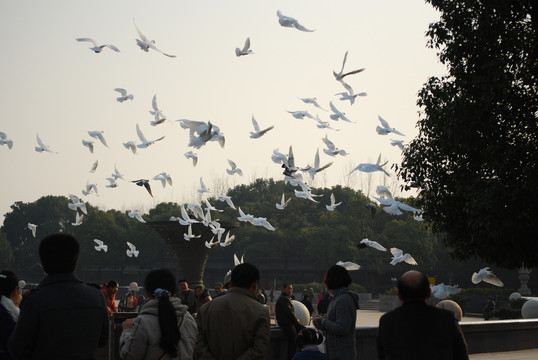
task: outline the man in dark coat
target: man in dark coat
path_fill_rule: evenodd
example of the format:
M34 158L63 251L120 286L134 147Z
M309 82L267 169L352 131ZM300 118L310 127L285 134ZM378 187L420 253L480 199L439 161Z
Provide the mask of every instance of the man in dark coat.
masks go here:
M288 353L287 360L291 359L298 349L295 340L297 333L305 326L301 325L294 312L294 307L291 299L290 298L293 292L293 287L291 284L285 283L281 294L277 300L275 307L275 314L278 325L285 333L288 339Z
M407 271L398 281L398 295L402 305L380 317L377 340L378 359L411 359L416 360L425 359L448 360L457 359L468 360L467 346L459 325L452 312L427 305L431 292L428 280L424 275L417 271Z
M107 344L109 332L109 324L108 313L104 297L98 288L84 283L73 274L78 260L79 246L77 240L70 235L61 233L48 236L42 240L39 246L39 254L43 268L48 276L40 283L38 288L25 296L16 327L8 343L8 347L13 359L95 359L95 349Z

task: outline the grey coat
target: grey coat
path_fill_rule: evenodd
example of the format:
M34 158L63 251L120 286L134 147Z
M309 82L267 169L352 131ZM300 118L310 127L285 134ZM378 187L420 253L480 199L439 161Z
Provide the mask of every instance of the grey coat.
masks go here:
M359 299L358 294L348 290L346 290L335 295L332 299L329 305L326 317L321 323L321 328L326 331L326 348L328 356L332 360L354 360L356 352L355 349L355 336L356 312L359 307Z

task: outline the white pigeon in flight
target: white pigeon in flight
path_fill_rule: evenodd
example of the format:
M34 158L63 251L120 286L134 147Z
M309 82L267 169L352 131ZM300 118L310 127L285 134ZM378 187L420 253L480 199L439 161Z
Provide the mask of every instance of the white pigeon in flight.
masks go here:
M318 196L319 195L315 195L308 191L299 191L295 189L294 190L295 196L298 198L302 198L318 203L318 201L314 199L314 196Z
M90 153L93 153L94 151L94 141L88 140L84 140L83 138L82 142L83 146L85 146L89 149Z
M440 300L447 299L450 295L460 293L461 289L460 288L456 286L446 285L444 283L440 283L440 284L430 286L431 292L432 295L436 298Z
M120 52L120 51L116 46L109 44L99 45L94 39L90 38L76 38L76 41L83 42L91 42L94 46L90 48L88 48L96 53L100 53L105 47L107 47L111 49L116 52Z
M396 146L403 152L407 151L403 143L403 140L398 140L390 139L390 142L392 146Z
M355 70L345 73L344 74L344 69L347 59L348 51L346 51L343 61L341 69L339 73L337 73L334 71L333 70L333 74L336 80L339 81L343 81L343 78L349 75L356 74L361 72L365 70L365 68L360 68L362 69ZM352 93L352 91L349 92Z
M141 39L136 39L136 43L143 51L148 52L150 48L168 57L172 57L173 58L177 56L173 55L167 54L158 49L155 45L155 41L153 40L149 40L140 30L137 26L135 21L133 18L133 22L140 38Z
M335 264L337 265L345 268L346 270L351 271L355 271L360 269L361 267L361 266L355 263L347 261L346 262L340 261L339 261Z
M322 110L327 111L327 110L321 107L317 101L317 99L316 97L313 97L309 98L297 98L299 99L305 103L308 103L312 104L318 108Z
M36 237L36 233L38 225L33 224L29 222L27 225L27 228L30 229L34 238Z
M171 186L172 186L173 182L171 177L168 173L164 172L162 172L153 177L153 180L157 180L161 181L162 187L165 188L167 184Z
M253 54L253 52L254 51L250 50L250 37L248 37L245 41L244 45L242 49L238 48L235 49L235 53L237 57Z
M253 225L257 226L261 226L271 231L275 231L275 229L267 220L267 218L263 217L255 217L250 221Z
M477 284L482 281L486 282L493 285L500 287L503 287L504 285L502 281L496 277L496 275L491 271L489 267L486 267L481 269L478 273L473 273L472 278L472 280L473 284Z
M105 132L96 130L94 131L88 131L88 134L92 137L99 140L104 146L108 147L108 146L104 137L103 133Z
M254 216L250 214L246 214L242 211L240 207L238 207L238 211L240 216L236 218L240 221L245 222L249 222L253 220L254 218Z
M117 180L117 179L121 179L125 181L125 179L121 173L119 171L116 164L115 163L114 169L114 173L111 175L112 177L113 178Z
M380 154L376 163L375 164L369 163L362 163L360 164L351 171L348 175L348 177L352 173L357 170L363 172L369 173L373 172L380 171L384 173L388 176L390 177L390 175L383 167L387 162L381 164L381 154Z
M154 116L154 121L150 122L152 126L155 126L161 124L165 121L167 120L167 118L158 107L157 102L157 95L155 94L152 100L152 109L154 110L149 110L150 114Z
M202 177L200 177L200 189L197 189L198 193L202 194L205 193L210 193L210 191L205 185L202 179Z
M99 195L98 192L97 184L93 183L87 183L87 184L83 190L82 189L82 193L85 197L86 196L92 193L95 193L95 195Z
M334 144L334 143L329 140L327 135L321 140L326 144L327 148L328 149L323 149L323 152L328 155L333 157L337 155L346 156L349 154L346 151L342 149L338 149Z
M132 100L134 99L134 95L126 93L128 91L122 88L115 88L114 91L116 91L120 93L122 95L116 99L119 102L123 102L127 100Z
M72 202L68 204L69 209L73 210L78 212L79 208L82 213L83 213L87 215L87 209L86 205L78 196L71 194L68 195L68 196Z
M188 226L187 233L184 233L184 240L189 241L194 238L199 238L202 236L200 235L193 235L192 230L192 224L189 224Z
M236 209L234 204L230 196L222 195L217 199L222 202L226 202L230 208L231 208L235 210Z
M89 172L91 173L95 173L96 170L98 166L98 160L96 160L93 164Z
M387 249L383 246L377 242L375 241L370 240L366 238L366 239L361 240L360 243L359 248L371 247L377 250L382 251L387 251Z
M231 160L228 159L228 162L231 167L231 169L226 169L226 172L230 175L236 174L236 173L241 176L243 176L242 170L241 169L237 167L236 163Z
M280 210L282 210L288 205L291 200L291 198L290 198L286 200L285 197L285 193L283 193L281 198L281 202L276 204L276 208Z
M383 198L388 199L393 199L393 197L391 192L387 187L383 185L380 185L376 187L376 193Z
M12 149L13 145L13 141L12 140L7 138L7 136L4 132L0 132L0 145L7 145L9 149Z
M395 129L391 127L390 127L389 123L380 116L378 114L378 118L381 123L382 126L377 125L376 130L376 132L380 135L386 135L389 133L393 133L398 135L405 136L404 134Z
M414 258L409 254L407 253L404 254L402 250L394 247L390 249L391 253L393 256L390 263L392 265L396 265L396 264L401 262L405 262L411 265L418 265Z
M291 111L285 110L289 113L292 114L293 117L300 120L304 119L306 117L311 119L315 119L308 111L302 110L295 111Z
M338 110L335 106L331 100L330 103L330 107L333 113L329 115L332 120L337 121L340 119L344 121L352 123L352 121L347 118L344 113Z
M127 246L130 248L126 250L126 252L127 256L132 257L134 256L135 258L138 257L139 253L138 249L137 251L135 245L129 242L126 242Z
M205 244L206 247L210 249L214 247L219 246L220 242L220 241L217 237L217 240L213 240L215 239L215 234L211 239L210 241L206 241Z
M76 215L75 222L70 224L73 226L78 226L82 224L82 220L84 216L84 215L80 213L77 210Z
M316 115L316 119L318 123L315 125L319 128L322 129L326 128L327 129L338 131L340 131L340 129L336 129L331 127L329 122L327 121L323 121L318 117L320 116Z
M336 203L334 193L331 193L330 200L331 201L330 205L326 205L327 210L332 211L334 211L335 210L337 206L338 206L343 202L340 202Z
M367 96L367 93L366 92L362 92L355 94L354 95L353 91L349 92L345 91L347 92L342 92L335 94L340 96L339 100L342 101L350 100L350 105L353 105L357 97L362 97Z
M225 247L231 245L232 241L235 240L235 235L230 236L230 232L229 230L226 234L224 241L220 243L220 246Z
M142 217L139 211L135 210L133 210L129 212L128 215L130 218L133 218L137 220L142 223L146 223L146 222Z
M144 135L140 129L139 125L137 122L136 127L137 135L142 143L137 145L138 148L146 148L151 145L158 141L159 141L165 138L165 136L152 140L147 140L147 139Z
M403 214L402 210L405 211L417 213L419 214L422 213L422 210L413 207L409 205L396 200L391 198L388 199L373 197L378 201L383 205L384 205L383 210L388 213L392 215L401 215Z
M254 132L250 132L250 138L257 139L255 138L259 138L275 127L273 126L271 126L263 130L260 130L260 128L257 122L254 117L254 115L252 115L252 123L254 128Z
M198 158L197 154L192 151L189 151L184 154L184 156L188 159L192 159L193 165L194 168L197 164L198 160Z
M181 207L180 205L181 213L181 218L178 219L179 223L184 226L189 225L193 223L197 223L200 222L194 219L190 218L186 210L183 205Z
M110 188L114 188L118 187L118 183L117 183L115 178L111 177L107 177L106 180L110 182L109 183L108 185L105 185L105 187Z
M108 250L108 246L104 244L103 240L95 239L93 240L97 245L98 246L94 246L95 250L99 251L103 250L105 252L109 251Z
M136 143L135 145L134 141L129 141L125 143L123 143L123 145L126 149L131 150L133 154L136 154L137 148Z
M43 143L38 134L36 134L36 139L39 146L37 147L35 147L35 151L40 152L46 152L55 153L55 152L49 149L48 146Z
M312 32L316 30L312 30L308 29L300 24L299 24L298 20L292 17L286 16L282 14L280 10L277 10L277 14L279 23L282 27L287 27L294 28L301 31L306 32Z
M240 264L244 263L244 255L242 256L240 260L238 258L236 254L234 254L234 266L236 266Z
M316 174L326 169L331 166L333 162L328 163L323 166L320 166L319 148L318 148L315 155L314 164L313 166L309 165L308 165L304 168L299 169L304 172L308 172L313 180Z

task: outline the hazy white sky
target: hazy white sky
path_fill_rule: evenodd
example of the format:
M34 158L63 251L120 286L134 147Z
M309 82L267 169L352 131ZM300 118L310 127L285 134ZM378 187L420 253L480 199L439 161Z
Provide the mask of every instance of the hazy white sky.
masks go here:
M316 176L316 186L350 185L357 189L364 185L365 175L345 176L353 167L364 162L375 162L379 154L391 164L401 160L401 150L390 145L390 138L401 138L407 142L417 134L417 92L429 76L443 74L446 70L438 62L434 51L425 48L427 24L438 20L438 14L422 0L332 1L89 1L0 1L0 32L5 34L0 62L0 107L2 111L0 127L14 142L13 150L0 146L1 187L0 214L4 215L15 201L32 202L44 195L79 194L88 181L98 185L99 196L88 195L85 200L104 209L148 210L160 202L196 200L200 176L209 189L248 183L258 177L282 178L282 169L269 158L276 147L286 154L292 144L298 166L313 164L315 152L319 147L322 164L334 160L333 166ZM226 137L225 149L212 141L199 150L188 148L188 133L174 121L151 127L151 100L156 93L160 109L170 119L208 120L219 126ZM114 163L127 179L151 178L164 170L172 175L174 186L163 189L159 182L152 181L154 197L132 183L122 182L114 189L105 188L106 180L114 170ZM332 76L332 70L339 71L345 51L349 51L345 70L366 68L365 72L345 78L356 92L367 92L369 96L358 98L354 105L338 100L335 94L345 90ZM134 155L121 144L129 140L138 141L135 128L137 123L149 139L167 135L164 140ZM330 100L355 123L329 120L329 114L301 101L297 97L315 97L328 110ZM172 59L153 51L145 54L136 44L137 33L133 24L133 17L143 33L163 51L178 56ZM318 129L314 120L293 118L286 110L305 110L318 115L340 131ZM280 26L275 12L280 10L316 32L308 33ZM109 145L105 147L96 141L93 155L81 144L91 130L102 130ZM108 49L97 55L89 50L91 44L74 41L80 37L92 37L102 44L113 44L122 51L118 54ZM326 135L350 156L332 158L321 152L324 145L320 139ZM407 136L380 136L376 132L378 114ZM250 139L252 113L262 128L274 125L275 129L259 139ZM253 55L236 58L234 49L242 46L249 36ZM134 95L134 101L116 102L116 87L124 88ZM36 134L58 154L35 152ZM228 159L234 160L244 173L243 177L227 175ZM393 185L394 179L375 174L371 186L382 184ZM182 155L190 149L198 153L199 161L196 167ZM94 175L88 172L96 159L100 161Z

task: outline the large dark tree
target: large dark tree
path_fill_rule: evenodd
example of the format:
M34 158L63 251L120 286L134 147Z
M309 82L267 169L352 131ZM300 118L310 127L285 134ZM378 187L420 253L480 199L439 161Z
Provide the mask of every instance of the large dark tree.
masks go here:
M477 257L488 263L511 268L522 266L533 267L538 265L538 165L538 109L537 60L536 1L518 0L426 0L442 13L440 21L431 25L428 32L430 48L438 49L439 60L448 67L448 76L430 78L419 93L420 119L418 123L419 135L410 144L399 172L408 187L417 186L420 192L419 200L425 211L424 217L433 222L434 230L447 233L446 242L456 257L464 260Z

